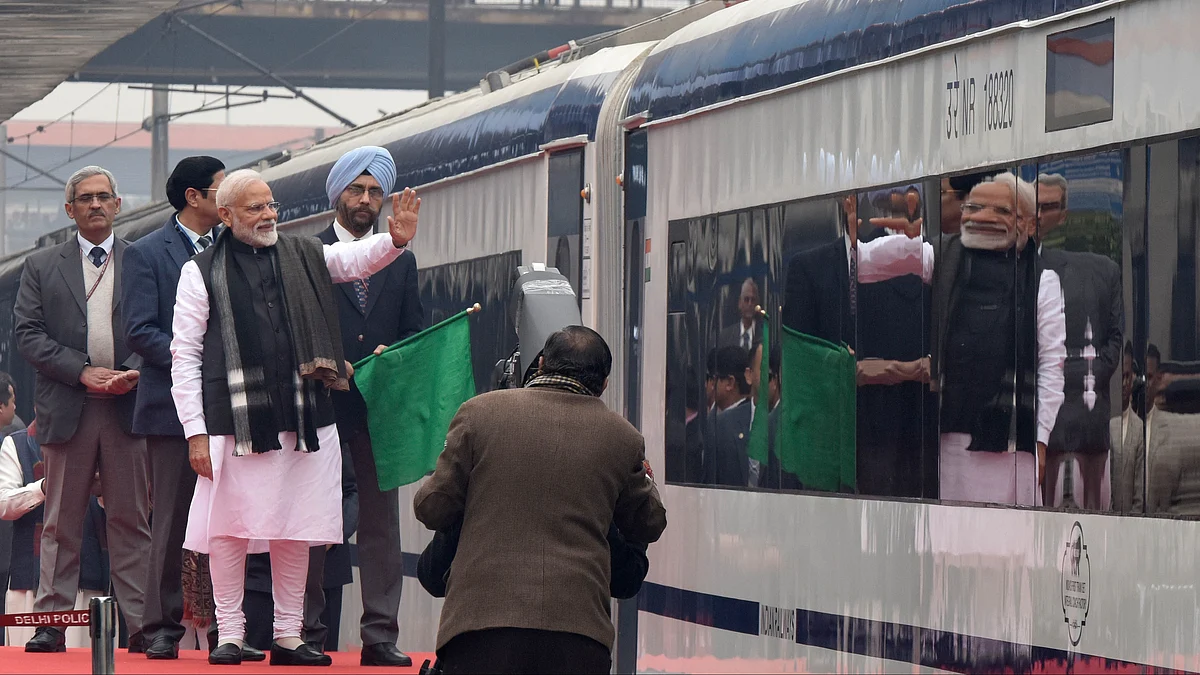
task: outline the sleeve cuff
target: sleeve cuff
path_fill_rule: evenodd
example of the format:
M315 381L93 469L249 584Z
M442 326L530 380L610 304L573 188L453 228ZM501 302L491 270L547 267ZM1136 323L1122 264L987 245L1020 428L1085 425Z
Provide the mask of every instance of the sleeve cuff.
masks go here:
M183 424L185 438L190 438L199 435L207 435L207 430L205 420L194 420Z

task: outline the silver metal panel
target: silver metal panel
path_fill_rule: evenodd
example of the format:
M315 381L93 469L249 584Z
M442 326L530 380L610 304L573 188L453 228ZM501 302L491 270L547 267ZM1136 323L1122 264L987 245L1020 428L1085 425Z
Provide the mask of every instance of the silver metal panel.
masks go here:
M0 123L6 122L21 110L42 98L98 53L176 4L177 0L58 0L0 0L0 22L3 38L0 42L0 70L3 74L4 85L0 90Z

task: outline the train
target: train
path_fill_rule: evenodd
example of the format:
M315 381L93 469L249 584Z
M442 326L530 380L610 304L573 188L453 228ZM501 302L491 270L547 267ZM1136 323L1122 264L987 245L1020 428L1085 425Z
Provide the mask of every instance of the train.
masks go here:
M518 347L509 304L516 267L537 262L556 267L579 297L581 317L613 345L614 367L604 401L640 429L668 511L668 530L650 549L650 572L637 599L614 606L616 668L626 672L1200 672L1200 530L1190 498L1174 487L1189 482L1189 459L1168 462L1155 454L1148 423L1136 509L1114 509L1118 463L1106 467L1105 508L953 502L938 499L938 394L925 384L915 395L858 401L858 478L836 489L761 484L715 485L680 468L685 426L711 409L707 361L726 329L747 318L740 304L764 308L773 334L779 334L789 261L800 251L844 238L848 196L863 219L857 236L901 236L876 223L908 223L935 249L957 226L966 177L1010 171L1033 186L1041 176L1060 176L1067 186L1055 208L1067 211L1061 226L1039 244L1106 257L1120 270L1118 344L1128 343L1112 377L1092 384L1116 426L1154 413L1145 389L1165 372L1186 381L1200 359L1196 261L1200 184L1200 93L1183 75L1200 71L1200 5L1192 0L752 0L731 4L707 0L649 22L572 44L486 75L480 85L331 137L302 152L278 154L256 163L282 206L280 228L313 235L333 220L323 188L329 168L344 151L365 144L387 147L398 164L397 189L412 186L423 196L420 230L411 247L418 261L421 296L430 325L478 301L484 310L472 318L472 356L480 391L496 386L495 367ZM405 571L400 648L414 652L433 649L440 607L415 581L416 557L432 536L411 515L415 485L400 488ZM859 337L884 324L921 356L928 352L930 311L919 284L878 315L856 314ZM866 431L865 420L915 419L902 448L905 477L889 487L867 486L870 454L891 442ZM32 374L14 350L10 315L0 317L0 365L15 376L22 415L31 411ZM120 217L117 235L133 240L161 225L172 211L161 202ZM24 255L0 261L0 302L13 303ZM358 583L346 593L342 639L354 644Z

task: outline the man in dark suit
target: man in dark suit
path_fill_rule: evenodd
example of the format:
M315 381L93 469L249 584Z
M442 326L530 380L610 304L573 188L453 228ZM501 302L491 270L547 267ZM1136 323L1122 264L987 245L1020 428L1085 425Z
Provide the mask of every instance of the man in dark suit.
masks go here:
M709 430L704 447L706 454L704 484L738 487L749 486L749 462L747 450L750 426L752 420L751 389L746 377L749 366L749 354L739 346L730 345L718 348L715 360L715 374L716 380L714 390L716 413L710 420Z
M140 651L146 564L151 546L148 519L149 493L144 439L131 433L131 416L141 359L125 342L118 281L127 244L113 235L112 222L121 205L114 176L102 167L86 166L71 176L65 188L65 211L78 225L78 234L65 243L35 252L25 261L14 311L17 349L37 372L35 400L36 439L41 443L45 460L45 511L41 545L39 589L34 608L37 612L72 610L78 588L82 527L94 474L99 472L107 513L107 538L110 544L112 579L119 605L131 630L130 651ZM64 652L64 633L60 627L42 626L25 646L30 652Z
M738 301L739 321L723 329L720 333L717 346L739 346L748 352L752 349L755 344L761 342L761 318L755 310L760 305L758 284L751 278L746 278L742 283Z
M1079 463L1083 480L1082 495L1076 490L1073 495L1079 506L1095 510L1101 509L1101 490L1106 462L1109 456L1110 380L1120 367L1124 321L1121 275L1120 267L1113 260L1097 254L1044 247L1040 250L1044 267L1059 274L1065 303L1067 356L1064 372L1064 399L1047 446L1046 479L1043 484L1043 504L1053 505L1060 469L1073 456ZM1043 174L1038 177L1038 239L1041 243L1066 220L1068 192L1066 180L1059 174Z
M146 595L146 611L143 630L147 640L146 656L150 659L177 659L178 643L183 636L182 547L196 476L188 461L188 445L171 396L170 349L175 299L181 268L186 261L213 243L218 233L215 229L220 223L214 195L224 177L224 165L214 157L196 156L180 160L166 183L167 199L177 211L156 231L130 245L125 256L125 271L121 289L125 315L124 332L127 345L143 358L142 375L136 395L133 423L134 433L145 434L153 497L152 539ZM246 660L261 660L266 657L250 655ZM214 625L211 643L216 643Z
M489 392L465 402L452 420L436 470L414 495L414 516L430 530L448 531L461 521L462 528L439 624L436 649L445 673L609 673L614 630L610 615L610 549L605 535L613 522L628 542L648 545L660 537L667 519L644 454L644 439L627 421L600 402L611 368L611 351L597 332L582 326L569 326L550 335L541 354L539 373L524 388Z
M362 666L409 666L412 660L397 648L399 604L402 590L403 568L399 522L399 490L380 491L368 428L366 404L352 379L350 392L333 392L340 441L348 446L357 482L360 508L371 516L362 520L357 534L364 610L361 622ZM345 357L351 364L424 328L424 315L418 294L416 258L410 253L397 259L380 272L362 281L338 284L338 309ZM379 218L385 196L391 192L395 181L395 165L389 153L383 148L368 146L347 152L332 168L327 183L328 197L337 214L333 224L317 236L324 244L361 239L372 234ZM393 211L399 208L399 195L393 195Z

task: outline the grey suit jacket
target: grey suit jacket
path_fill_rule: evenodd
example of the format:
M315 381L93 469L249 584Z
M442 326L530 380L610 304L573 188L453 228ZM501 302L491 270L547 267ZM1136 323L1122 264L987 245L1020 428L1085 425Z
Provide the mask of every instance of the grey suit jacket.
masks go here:
M1131 412L1128 429L1122 441L1122 417L1118 416L1110 419L1110 433L1112 453L1110 462L1112 505L1112 510L1118 513L1141 513L1143 509L1143 499L1145 468L1145 438L1144 423L1135 412Z
M1160 513L1191 516L1200 515L1200 414L1184 414L1155 410L1151 436L1148 448L1149 461L1147 495L1147 513Z
M87 360L87 331L86 292L78 240L73 236L66 243L32 253L25 261L14 310L17 350L37 372L35 394L36 437L40 444L66 443L75 435L87 392L79 379ZM119 370L138 369L142 360L125 345L119 292L123 253L128 243L118 238L114 242L112 268L108 273L114 274L113 332L114 356ZM130 431L134 391L118 398L121 411L120 423L126 432Z

